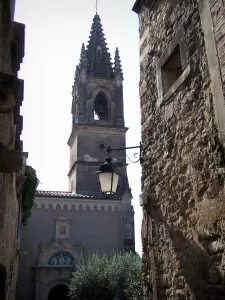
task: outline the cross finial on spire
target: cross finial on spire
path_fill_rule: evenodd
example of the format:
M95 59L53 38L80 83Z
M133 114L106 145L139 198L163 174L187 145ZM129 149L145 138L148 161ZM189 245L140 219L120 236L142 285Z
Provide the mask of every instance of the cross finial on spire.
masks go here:
M96 12L97 14L98 6L98 0L96 0Z

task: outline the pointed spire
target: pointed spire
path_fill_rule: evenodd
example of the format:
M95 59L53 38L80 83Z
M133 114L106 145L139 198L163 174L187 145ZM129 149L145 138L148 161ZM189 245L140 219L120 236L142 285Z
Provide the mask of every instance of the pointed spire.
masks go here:
M87 68L88 62L87 64L87 59L85 47L84 43L82 43L81 53L80 56L80 60L79 67L80 69L84 69Z
M108 51L107 43L106 43L103 30L102 27L101 20L98 14L96 13L93 19L90 35L86 51L88 64L88 69L89 73L91 76L112 78L113 71L110 54Z
M118 48L116 47L115 55L114 66L115 74L116 78L118 76L120 76L123 81L123 75L121 63L119 52Z

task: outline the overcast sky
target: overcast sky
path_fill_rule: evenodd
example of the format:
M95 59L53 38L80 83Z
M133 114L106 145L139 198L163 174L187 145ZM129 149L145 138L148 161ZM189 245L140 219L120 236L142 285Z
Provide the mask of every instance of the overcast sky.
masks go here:
M49 190L68 190L69 150L67 143L71 128L71 94L75 68L79 61L82 42L87 43L95 10L95 0L38 0L16 0L15 21L26 24L25 51L25 57L18 76L25 80L24 102L21 111L24 118L22 138L24 142L24 151L29 152L28 164L35 168L41 183L38 189ZM127 135L127 146L134 146L139 144L141 138L140 115L140 106L138 86L139 82L139 49L138 16L131 10L135 0L99 0L98 10L102 23L111 56L114 59L115 47L119 48L124 74L124 91L125 123L129 129ZM133 204L135 209L136 249L141 255L141 228L142 212L139 203L141 169L139 163L128 165L128 176L133 195ZM129 151L130 155L134 152Z

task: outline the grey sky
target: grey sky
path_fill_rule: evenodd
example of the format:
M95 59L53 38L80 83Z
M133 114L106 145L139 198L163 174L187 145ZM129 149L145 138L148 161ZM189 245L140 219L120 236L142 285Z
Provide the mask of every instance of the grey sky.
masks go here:
M15 20L26 24L25 57L19 76L25 80L25 90L23 106L21 111L24 118L24 126L22 138L24 142L24 151L29 152L28 164L32 165L36 170L41 182L38 189L51 190L68 190L69 150L67 143L71 129L71 90L76 65L79 61L81 46L82 42L87 43L95 10L95 0L63 0L16 0ZM138 145L140 140L140 110L138 86L139 82L139 48L138 17L131 9L135 0L99 0L98 10L101 20L112 59L114 59L115 47L119 48L124 74L124 93L125 119L126 125L129 129L127 135L127 146ZM139 203L141 169L139 164L130 164L128 168L128 176L133 195L133 204L135 209L136 243L136 250L141 254L141 240L140 233L142 214Z

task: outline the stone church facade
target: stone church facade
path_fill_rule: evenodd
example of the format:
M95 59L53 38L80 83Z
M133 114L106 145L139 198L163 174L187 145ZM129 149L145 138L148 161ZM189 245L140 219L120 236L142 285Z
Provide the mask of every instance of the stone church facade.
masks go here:
M72 272L76 270L76 263L81 257L86 258L89 254L94 252L110 254L114 251L134 250L134 214L131 202L132 197L127 177L125 160L115 156L114 160L118 167L120 174L119 184L117 194L110 199L106 199L101 195L96 173L107 154L105 146L110 145L115 148L125 147L126 143L125 134L128 128L124 125L123 102L123 76L118 49L115 53L114 66L112 65L99 16L95 14L93 21L89 41L86 47L82 44L80 61L76 69L72 93L72 128L68 143L70 149L69 192L43 191L38 191L28 224L22 231L20 265L16 300L46 300L57 299L55 295L62 295L60 299L67 299L62 291L69 282Z
M225 165L225 100L224 96L225 88L225 2L221 0L151 0L145 1L137 0L133 8L139 17L140 49L140 95L142 118L142 139L145 151L142 178L142 190L143 219L142 230L143 254L143 267L145 282L145 299L166 300L220 300L225 299L225 205L224 185Z
M0 3L0 300L14 300L15 296L19 256L19 231L21 220L21 197L27 153L23 153L23 145L20 136L22 131L23 121L20 111L23 99L24 81L18 78L18 72L24 56L24 41L25 25L14 21L15 0L1 0Z

